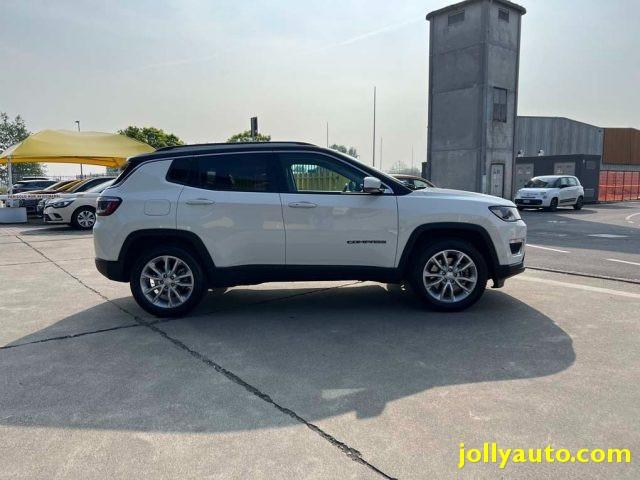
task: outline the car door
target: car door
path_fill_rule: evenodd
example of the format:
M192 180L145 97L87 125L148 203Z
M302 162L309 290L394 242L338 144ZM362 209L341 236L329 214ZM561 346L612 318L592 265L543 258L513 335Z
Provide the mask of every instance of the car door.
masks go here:
M184 180L185 185L178 200L177 219L177 228L194 232L202 239L217 267L229 267L245 265L283 265L285 261L285 238L281 203L276 184L274 156L269 152L247 152L239 153L213 154L182 160L189 163L189 173Z
M559 204L569 204L573 202L572 198L573 194L571 185L568 177L563 177L559 179Z
M316 265L393 267L396 253L398 224L397 199L389 187L381 195L362 192L363 179L368 174L345 161L326 154L302 151L298 152L282 152L278 154L283 175L286 180L286 192L282 194L283 213L286 235L286 265Z

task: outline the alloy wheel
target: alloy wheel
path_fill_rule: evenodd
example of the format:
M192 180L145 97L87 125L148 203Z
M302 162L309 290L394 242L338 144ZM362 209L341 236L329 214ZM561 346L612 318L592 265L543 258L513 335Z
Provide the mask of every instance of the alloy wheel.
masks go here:
M190 297L194 289L194 276L190 267L183 260L174 256L164 255L153 258L145 264L141 272L139 281L142 293L151 304L163 308L173 308L178 307L185 303Z
M423 270L423 284L428 295L441 302L455 303L465 299L474 291L478 280L478 273L476 263L466 254L458 250L442 250L430 257Z

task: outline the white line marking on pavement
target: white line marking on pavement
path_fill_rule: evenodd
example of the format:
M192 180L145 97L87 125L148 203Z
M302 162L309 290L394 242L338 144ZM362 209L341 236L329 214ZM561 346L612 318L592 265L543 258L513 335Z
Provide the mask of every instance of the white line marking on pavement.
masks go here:
M636 223L630 219L636 216L639 215L640 215L640 212L626 216L625 219L628 223Z
M570 252L565 250L557 249L546 247L541 246L532 244L526 244L527 247L536 248L544 250L552 251L562 253L570 253Z
M530 277L521 275L513 277L514 279L527 281L540 283L548 285L561 286L576 289L619 296L637 299L640 299L640 294L604 288L578 284L539 278Z
M615 238L625 238L629 236L625 235L605 234L590 234L587 236L591 237L608 238L612 239Z
M633 265L640 266L640 263L636 262L627 261L616 259L610 258L604 259L608 261L616 262Z

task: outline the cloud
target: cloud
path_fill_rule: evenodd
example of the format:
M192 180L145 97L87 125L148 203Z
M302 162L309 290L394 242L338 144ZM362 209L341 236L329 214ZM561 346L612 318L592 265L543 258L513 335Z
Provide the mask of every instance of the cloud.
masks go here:
M322 52L330 49L348 45L385 33L398 30L408 25L420 22L424 19L420 18L412 18L414 19L388 25L341 41L323 46L306 52L305 54Z

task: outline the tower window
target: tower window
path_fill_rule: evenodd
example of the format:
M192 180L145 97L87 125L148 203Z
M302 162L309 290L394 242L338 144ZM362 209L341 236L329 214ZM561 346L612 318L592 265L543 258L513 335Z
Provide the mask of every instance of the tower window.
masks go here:
M500 9L498 11L498 16L499 20L502 20L508 23L509 21L509 12L508 10Z
M465 17L465 12L463 9L462 11L456 12L448 15L448 25L450 26L461 22L464 21Z
M493 90L493 121L502 122L507 123L507 90L502 88L494 87Z

